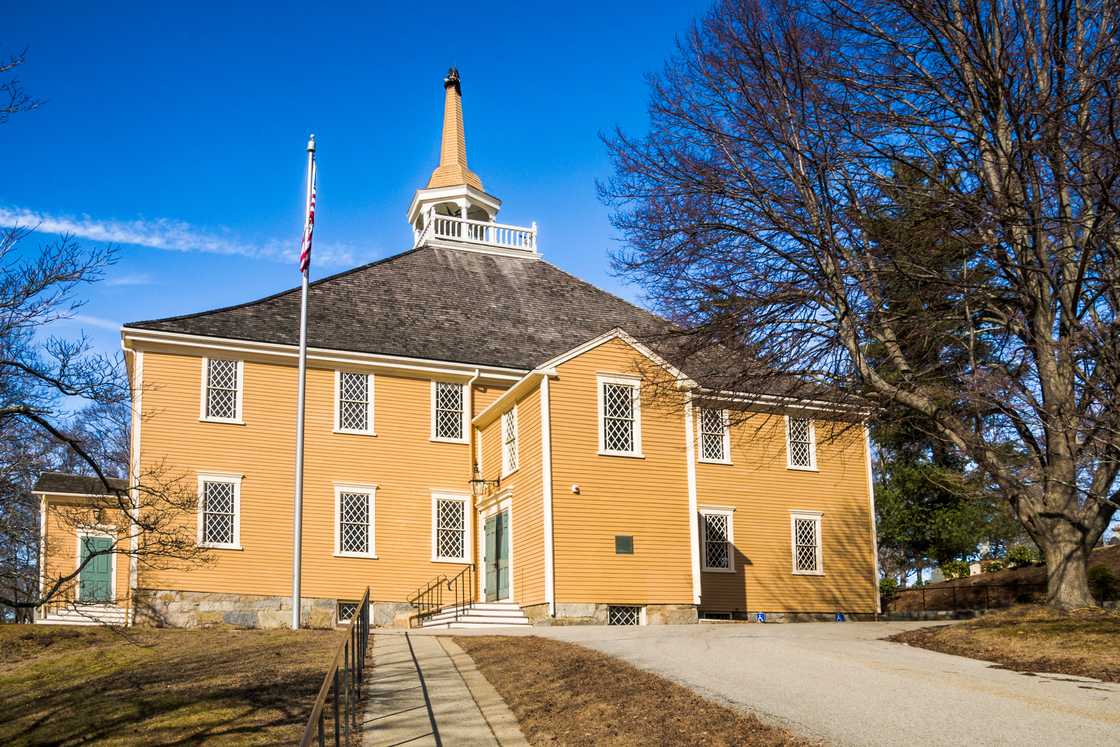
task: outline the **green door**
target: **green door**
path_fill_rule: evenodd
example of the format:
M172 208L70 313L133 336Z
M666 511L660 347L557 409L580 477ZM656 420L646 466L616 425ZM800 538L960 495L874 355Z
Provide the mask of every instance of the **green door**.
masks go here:
M97 554L80 571L78 601L84 603L106 603L112 601L111 554ZM83 564L92 553L105 553L112 547L112 540L107 537L86 536L81 538L81 560Z
M503 511L487 519L485 523L485 555L484 553L486 601L509 598L509 521L508 512Z

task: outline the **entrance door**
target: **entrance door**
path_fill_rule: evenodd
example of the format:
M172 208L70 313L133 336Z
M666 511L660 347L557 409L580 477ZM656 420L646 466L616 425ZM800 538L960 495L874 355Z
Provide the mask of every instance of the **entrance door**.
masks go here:
M485 575L486 602L509 598L509 511L502 511L486 519L484 528L485 538Z
M106 552L112 547L112 540L107 537L86 536L81 538L81 562L85 562L92 553L106 553L96 555L80 570L78 601L84 603L106 603L112 601L111 574L112 570L111 555Z

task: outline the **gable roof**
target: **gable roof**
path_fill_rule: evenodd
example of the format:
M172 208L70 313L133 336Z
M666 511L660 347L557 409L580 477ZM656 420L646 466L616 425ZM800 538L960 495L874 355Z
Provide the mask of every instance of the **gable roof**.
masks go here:
M105 487L101 480L94 476L81 475L57 472L44 472L38 478L33 488L33 492L38 493L85 495L104 495ZM107 480L112 490L124 491L128 489L127 481L119 478L109 477Z
M424 246L311 283L309 294L308 345L313 347L528 370L618 326L637 336L664 331L668 322L563 271L544 260ZM298 344L299 292L298 287L252 302L194 314L125 324L129 328L292 345Z

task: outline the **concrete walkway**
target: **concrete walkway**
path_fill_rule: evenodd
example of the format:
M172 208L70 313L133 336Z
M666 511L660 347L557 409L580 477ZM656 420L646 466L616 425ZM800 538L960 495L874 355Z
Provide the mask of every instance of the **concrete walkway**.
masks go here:
M373 634L366 675L366 706L362 724L363 745L367 747L397 745L421 746L434 745L527 745L514 716L502 698L477 670L472 659L448 637L420 636L397 632Z

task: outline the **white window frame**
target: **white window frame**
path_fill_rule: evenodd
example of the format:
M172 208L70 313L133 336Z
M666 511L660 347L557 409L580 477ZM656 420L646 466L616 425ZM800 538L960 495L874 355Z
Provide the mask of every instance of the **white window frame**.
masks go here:
M74 571L79 574L77 578L79 587L76 593L80 594L80 580L81 556L83 540L87 537L100 538L109 538L112 542L110 554L110 599L106 604L113 605L117 604L117 557L119 553L117 549L117 544L119 540L115 525L99 525L93 526L86 526L78 527L76 531L77 538Z
M432 562L441 562L461 564L472 563L473 551L471 525L471 507L470 496L465 494L445 492L433 492L431 504L431 556ZM438 544L437 540L438 526L438 505L440 501L455 501L463 503L463 524L464 540L463 545L464 553L463 557L444 557L437 554Z
M517 406L515 406L501 416L501 449L502 459L501 478L505 478L517 471L520 465L519 440L519 422ZM510 447L511 443L513 453L511 461ZM508 438L512 429L512 439Z
M700 533L701 568L704 572L735 573L734 544L734 515L735 509L730 507L702 506L697 510L701 518ZM727 520L727 540L728 548L727 552L728 564L726 568L708 566L706 548L706 525L703 518L709 515L725 516Z
M791 549L791 557L792 571L794 575L824 576L823 560L823 512L804 510L791 510L790 515ZM796 525L798 520L814 521L816 533L816 570L800 570L797 566L797 546Z
M357 371L337 369L335 373L333 432L340 434L376 436L374 419L375 407L374 403L375 397L375 374ZM341 427L340 421L341 411L342 376L343 374L364 375L367 379L367 391L368 395L367 410L367 421L368 427L364 429L349 429Z
M430 387L430 440L434 442L465 444L469 442L470 416L471 409L470 388L466 383L460 382L432 379ZM437 420L436 415L436 393L438 384L459 386L462 391L462 421L460 438L451 438L439 436L436 429Z
M808 466L802 465L795 465L792 461L791 434L790 427L791 416L785 415L786 438L787 468L792 470L809 471L818 471L817 460L817 447L815 431L815 422L812 418L802 417L796 417L791 419L805 420L808 422L809 432L809 441L810 463Z
M377 484L345 483L335 482L334 487L334 556L339 557L377 559L375 539L376 515L375 511ZM342 551L341 546L341 493L366 494L368 503L368 529L367 552Z
M240 531L241 497L241 482L244 475L228 473L208 472L199 472L197 478L197 492L196 521L197 544L201 547L220 549L241 550ZM203 537L205 491L203 486L207 482L222 482L234 484L233 501L233 543L226 543L204 542Z
M637 377L614 375L598 375L596 379L597 395L597 410L598 454L602 456L614 456L636 458L645 458L642 450L641 409L641 379ZM633 449L629 451L611 450L606 448L606 441L604 387L607 383L632 387L633 415Z
M697 449L698 461L702 463L719 464L731 464L730 447L730 419L727 409L701 408L697 408ZM719 412L722 425L722 447L723 457L719 459L705 458L704 453L704 443L703 416L704 412Z
M205 422L235 424L243 425L244 361L240 359L229 358L225 357L212 359L217 360L235 361L236 365L236 378L235 417L231 418L212 417L207 414L208 392L208 368L211 357L202 357L201 363L199 417L200 421Z

